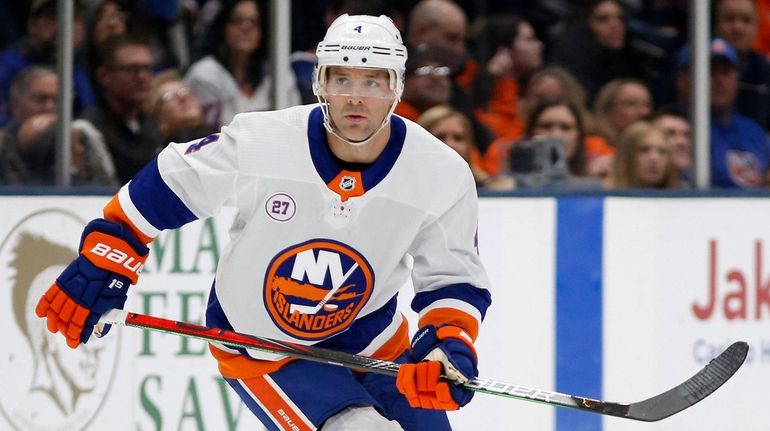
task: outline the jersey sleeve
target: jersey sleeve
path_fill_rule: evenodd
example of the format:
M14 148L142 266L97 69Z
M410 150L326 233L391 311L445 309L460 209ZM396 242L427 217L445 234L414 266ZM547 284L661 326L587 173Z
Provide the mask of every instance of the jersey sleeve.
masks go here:
M162 230L177 228L194 220L216 215L223 206L234 201L236 179L238 174L237 142L237 119L229 126L225 126L222 131L187 143L171 143L127 183L121 188L104 209L104 218L122 223L130 228L138 238L146 244L152 241Z
M415 297L411 305L413 310L419 314L419 326L450 324L463 328L475 341L482 320L491 301L487 277L477 251L477 232L478 210L476 190L470 172L458 197L446 211L427 221L413 244L411 252L414 262L412 274L415 291Z

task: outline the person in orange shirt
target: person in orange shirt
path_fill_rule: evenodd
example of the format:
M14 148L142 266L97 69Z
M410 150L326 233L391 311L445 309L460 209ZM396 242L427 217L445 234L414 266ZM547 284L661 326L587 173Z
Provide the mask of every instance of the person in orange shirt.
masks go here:
M440 46L450 51L457 65L451 78L451 105L469 117L474 127L475 139L480 150L484 152L494 138L494 134L478 118L474 113L473 90L473 84L479 71L478 62L469 54L467 46L468 19L464 10L454 0L421 0L415 4L409 15L406 40L410 48L409 55L414 54L411 48L426 44Z
M770 59L770 0L755 0L756 1L758 24L758 31L754 41L754 49L764 54L766 58Z
M522 135L524 122L519 104L520 90L535 72L543 66L543 44L537 37L531 23L512 15L493 16L478 25L477 34L479 49L477 56L485 66L485 70L477 75L476 94L479 101L475 111L476 116L499 138L508 139L516 139Z
M602 136L596 135L593 119L586 107L586 94L581 84L566 70L557 66L549 66L533 74L524 90L519 106L520 114L517 121L521 122L523 131L531 112L545 100L554 99L565 99L578 108L582 116L581 122L584 130L583 139L588 163L587 170L588 175L594 177L604 177L608 171L614 154L614 149ZM520 134L510 139L500 138L494 142L483 159L481 165L490 175L497 175L503 167L500 162L497 147L516 141L521 138Z
M496 140L485 155L486 159L495 158L496 165L499 169L494 176L515 174L513 166L517 164L511 149L519 145L528 145L534 140L540 138L555 138L561 141L563 145L564 160L566 165L565 180L574 183L574 179L586 179L589 175L589 162L585 140L585 129L583 121L585 117L581 112L580 108L567 98L543 99L533 110L527 122L523 138L519 141L510 141ZM589 187L597 187L601 184L593 180L578 181L581 185Z
M451 51L436 45L423 44L414 48L409 49L409 56L406 62L404 89L401 99L394 112L399 115L415 122L424 111L434 106L451 103L452 77L456 70L452 57Z

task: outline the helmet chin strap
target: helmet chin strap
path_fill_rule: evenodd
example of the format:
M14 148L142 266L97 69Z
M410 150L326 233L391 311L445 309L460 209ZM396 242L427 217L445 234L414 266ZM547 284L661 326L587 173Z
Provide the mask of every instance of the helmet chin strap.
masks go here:
M321 106L324 119L323 123L326 130L333 135L349 145L359 147L367 144L386 126L390 123L390 119L400 99L401 98L395 98L387 114L379 127L366 138L362 140L351 140L343 136L335 127L329 113L329 102L319 95L316 96Z

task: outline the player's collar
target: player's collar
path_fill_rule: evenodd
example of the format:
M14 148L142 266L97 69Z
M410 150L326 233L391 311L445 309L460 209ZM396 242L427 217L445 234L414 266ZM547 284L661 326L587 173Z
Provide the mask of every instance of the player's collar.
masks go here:
M343 172L342 168L336 163L329 149L326 139L326 130L323 124L323 114L321 108L317 107L310 112L308 124L308 139L311 158L318 174L325 184L329 185ZM360 173L363 188L362 193L371 189L386 177L398 158L404 143L406 132L406 126L402 119L396 116L392 116L390 122L391 131L390 138L385 148L378 158L367 168ZM336 189L330 186L333 191L340 193Z

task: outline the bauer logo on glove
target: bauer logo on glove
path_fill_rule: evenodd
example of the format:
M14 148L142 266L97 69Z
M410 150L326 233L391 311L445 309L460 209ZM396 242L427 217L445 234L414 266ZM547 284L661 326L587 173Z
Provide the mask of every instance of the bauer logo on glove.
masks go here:
M128 287L138 281L138 277L149 252L148 248L139 242L126 227L114 222L102 219L96 219L89 223L84 230L81 240L80 255L65 269L39 301L36 308L36 315L47 319L47 327L52 333L60 332L66 337L68 347L75 348L81 343L86 343L94 331L94 327L103 313L113 308L122 309L127 298ZM98 336L106 335L110 328L107 326L98 331Z

